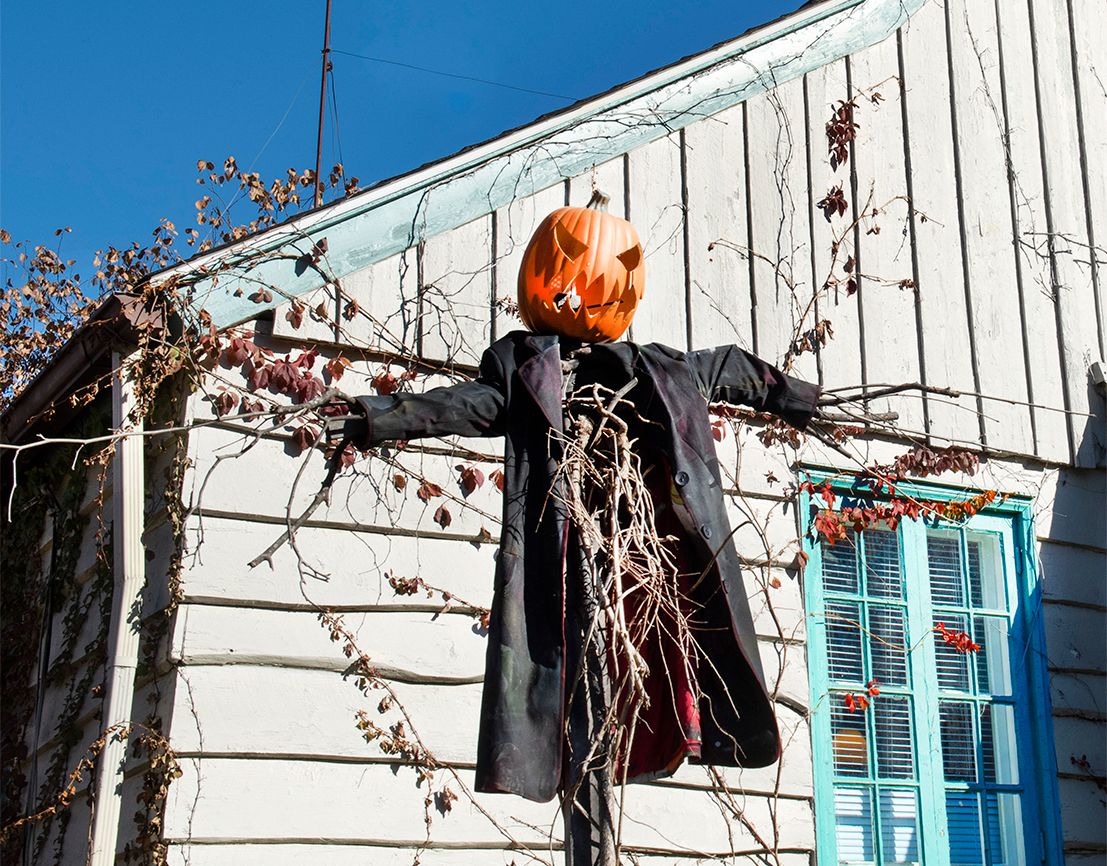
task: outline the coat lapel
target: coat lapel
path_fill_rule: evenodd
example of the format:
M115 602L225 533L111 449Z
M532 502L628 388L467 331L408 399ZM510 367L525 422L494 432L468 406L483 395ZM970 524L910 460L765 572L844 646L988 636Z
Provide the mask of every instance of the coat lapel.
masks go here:
M520 380L542 412L551 428L558 432L563 432L562 379L558 337L554 335L528 335L523 342L534 353L518 366L518 373Z

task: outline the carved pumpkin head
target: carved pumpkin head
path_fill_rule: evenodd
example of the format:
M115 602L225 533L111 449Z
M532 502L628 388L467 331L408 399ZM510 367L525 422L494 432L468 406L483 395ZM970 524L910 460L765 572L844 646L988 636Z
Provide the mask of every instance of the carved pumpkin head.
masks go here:
M587 207L566 207L554 211L546 217L536 230L525 252L519 274L518 293L520 315L527 328L539 333L551 333L588 342L616 341L631 323L637 305L644 293L644 258L638 234L630 222L606 212L608 197L596 190Z

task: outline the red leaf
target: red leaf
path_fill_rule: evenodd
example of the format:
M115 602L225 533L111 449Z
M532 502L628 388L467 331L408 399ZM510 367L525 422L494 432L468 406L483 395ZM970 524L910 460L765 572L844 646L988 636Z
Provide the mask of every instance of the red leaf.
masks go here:
M324 368L330 376L333 382L342 378L347 369L351 366L351 362L341 355L338 355L328 361L324 366Z
M376 375L371 381L372 386L378 395L385 396L395 393L398 389L400 382L390 371L384 370Z
M476 490L483 486L485 478L484 474L478 467L471 465L460 465L456 467L460 474L460 484L463 494L466 498Z
M434 521L445 530L452 522L452 517L449 511L445 505L441 505L436 510L433 516Z
M227 390L222 390L217 396L213 398L212 403L217 415L221 417L230 413L239 405L239 397L235 392Z
M304 425L293 431L292 442L297 445L300 452L312 446L318 438L319 432L313 427L309 425Z
M403 475L399 473L395 473L392 477L392 483L395 490L399 492L405 490L407 485L407 478Z
M285 315L286 320L290 323L293 329L298 329L301 327L305 308L303 303L297 300L293 300L289 309Z
M296 395L300 403L306 403L322 395L326 390L326 386L320 378L311 374L306 374L297 381Z
M504 476L503 471L497 468L490 473L489 476L490 480L494 483L497 489L502 492L504 489Z
M438 497L442 495L442 490L440 486L431 482L424 480L420 485L417 491L417 495L420 500L428 503L430 499Z

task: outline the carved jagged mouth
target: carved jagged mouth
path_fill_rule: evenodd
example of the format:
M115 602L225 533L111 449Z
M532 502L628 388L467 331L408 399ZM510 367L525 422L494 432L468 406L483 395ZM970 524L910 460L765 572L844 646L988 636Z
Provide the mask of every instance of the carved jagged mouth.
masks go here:
M553 302L555 308L559 313L567 304L572 312L576 312L581 308L582 300L577 292L574 285L569 292L559 292L554 296Z

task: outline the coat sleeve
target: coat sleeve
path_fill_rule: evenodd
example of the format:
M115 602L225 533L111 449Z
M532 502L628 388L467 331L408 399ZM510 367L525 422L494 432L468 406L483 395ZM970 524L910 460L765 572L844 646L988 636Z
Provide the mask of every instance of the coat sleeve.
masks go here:
M756 410L776 415L799 429L803 429L815 413L820 390L818 386L787 375L761 359L735 346L724 346L688 353L685 357L702 394L710 402L723 402L749 406Z
M488 349L482 358L479 374L475 380L450 386L436 388L421 394L400 394L385 396L359 396L356 404L364 414L365 423L353 438L354 445L363 449L375 446L383 442L445 435L484 436L502 435L505 429L504 410L506 397L503 369L499 358Z

